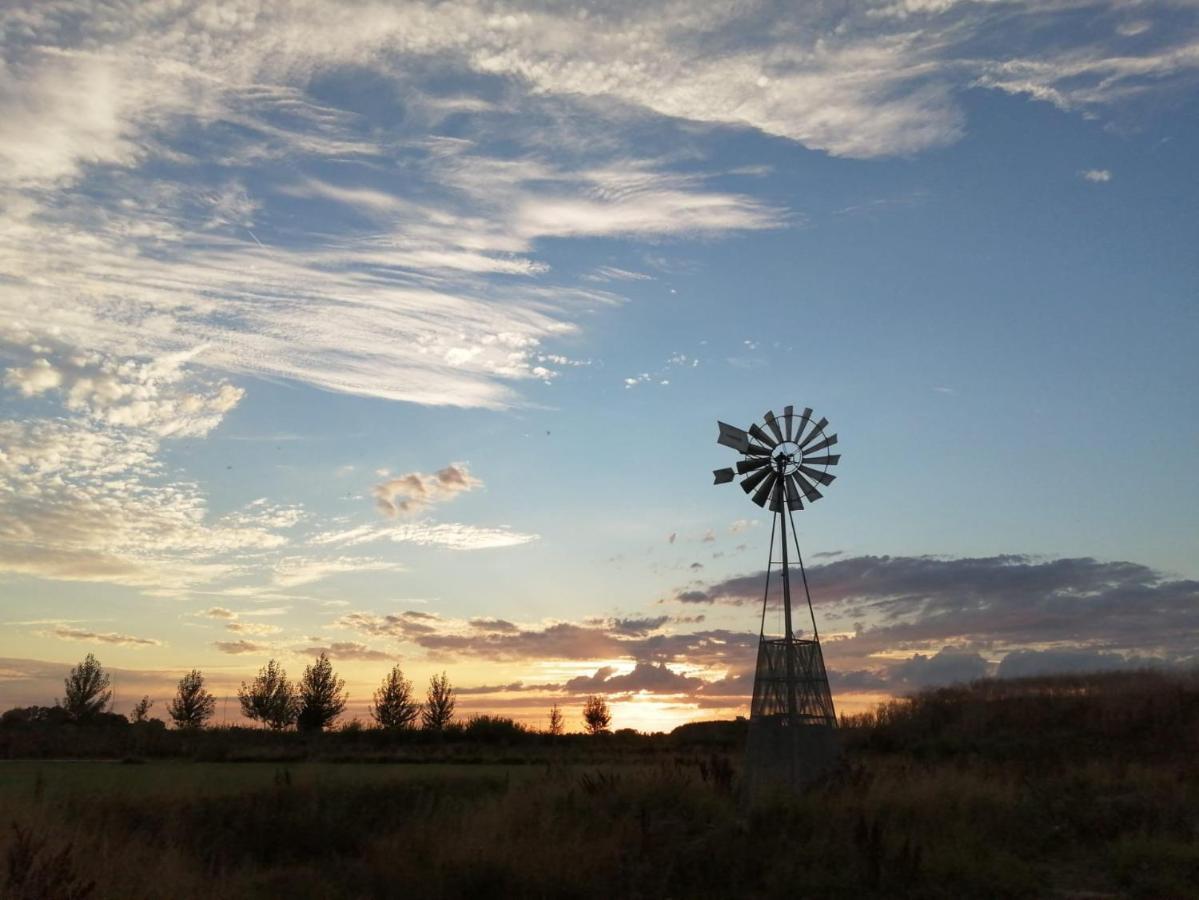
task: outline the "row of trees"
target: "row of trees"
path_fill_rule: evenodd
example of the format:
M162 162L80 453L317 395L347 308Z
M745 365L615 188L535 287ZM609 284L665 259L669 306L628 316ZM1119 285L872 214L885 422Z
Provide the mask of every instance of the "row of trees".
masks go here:
M344 680L337 676L326 653L321 653L296 682L291 682L282 666L272 658L250 682L242 682L237 693L242 715L277 731L295 726L300 731L319 731L331 726L349 702ZM411 681L405 678L400 667L395 665L374 693L369 713L377 728L403 730L420 727L428 731L442 732L453 721L456 702L455 693L445 673L431 677L423 703L416 698ZM72 719L83 721L105 714L112 701L111 678L90 652L80 664L72 668L65 682L65 695L62 706ZM215 712L216 698L206 689L203 674L195 668L181 678L166 711L177 728L201 728L208 724ZM597 734L607 730L612 720L607 702L602 696L588 696L582 711L588 733ZM550 708L548 732L559 736L564 730L564 717L557 703ZM134 706L131 717L136 722L146 722L153 703L146 695Z

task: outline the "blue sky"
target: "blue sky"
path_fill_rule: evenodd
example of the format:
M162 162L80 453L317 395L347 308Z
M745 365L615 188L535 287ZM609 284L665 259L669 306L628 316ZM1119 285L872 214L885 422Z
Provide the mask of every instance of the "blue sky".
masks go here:
M295 671L324 647L348 676L358 707L393 662L419 681L444 667L463 689L464 709L506 709L531 720L594 689L612 695L618 723L651 728L741 710L758 619L747 590L764 568L770 521L733 487L712 488L710 470L732 461L714 442L716 418L746 425L789 403L816 408L841 436L840 478L799 521L842 709L921 684L1005 670L1192 660L1196 623L1196 403L1199 14L1192 3L951 3L626 5L232 3L30 4L5 18L0 76L0 366L0 703L33 702L54 687L65 664L94 649L133 694L167 695L177 671L199 665L223 691L274 655Z

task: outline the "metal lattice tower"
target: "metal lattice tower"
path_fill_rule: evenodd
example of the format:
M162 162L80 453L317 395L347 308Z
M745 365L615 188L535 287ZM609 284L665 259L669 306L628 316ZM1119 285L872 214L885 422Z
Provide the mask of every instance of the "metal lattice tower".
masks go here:
M787 405L781 418L767 411L763 427L755 424L746 431L719 421L718 443L740 452L744 458L733 467L714 471L715 484L728 483L742 475L741 486L756 504L772 511L773 519L747 750L746 773L751 792L779 785L800 788L827 770L837 758L836 718L806 576L791 513L822 497L815 483L826 486L836 478L827 469L839 463L840 455L830 455L827 450L838 442L836 434L826 434L827 419L813 420L811 408L796 417L793 407ZM797 638L792 619L790 546L792 542L812 625L811 638ZM775 564L774 554L776 534L780 540L783 634L779 637L767 637L766 616Z

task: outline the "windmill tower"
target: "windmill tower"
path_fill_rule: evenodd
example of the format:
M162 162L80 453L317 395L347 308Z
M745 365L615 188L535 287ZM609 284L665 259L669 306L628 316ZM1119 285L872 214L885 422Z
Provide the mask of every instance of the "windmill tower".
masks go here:
M822 497L815 484L826 486L836 478L827 469L839 463L840 455L830 455L827 450L838 442L836 434L826 434L827 419L813 420L811 408L797 416L789 405L780 418L767 411L763 427L754 423L746 431L719 421L718 443L735 450L744 456L734 467L715 470L715 484L729 483L740 476L742 489L757 505L772 511L771 545L767 571L746 758L746 774L751 796L772 787L800 788L828 770L837 758L836 718L792 513ZM791 544L793 548L811 621L810 637L798 637L793 622ZM776 564L776 535L780 549L778 563L782 594L781 636L767 631L767 612L771 598L770 587Z

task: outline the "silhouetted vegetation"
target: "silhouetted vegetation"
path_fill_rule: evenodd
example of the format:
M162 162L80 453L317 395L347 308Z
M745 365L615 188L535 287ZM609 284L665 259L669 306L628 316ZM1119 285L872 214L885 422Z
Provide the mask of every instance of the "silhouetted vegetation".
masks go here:
M249 719L260 722L275 730L281 730L295 723L299 710L299 700L295 688L288 679L285 671L273 658L259 672L252 682L241 684L238 694L242 714Z
M297 725L301 731L322 731L335 721L344 710L347 700L343 680L336 676L326 653L322 652L316 662L306 667L297 689Z
M498 716L476 716L437 732L348 726L322 734L248 729L168 730L148 724L102 724L11 709L0 721L0 754L12 757L54 733L128 757L136 740L148 764L10 762L0 767L0 806L19 828L0 835L0 859L15 860L19 879L62 877L105 898L180 897L387 897L402 894L423 897L937 897L1191 897L1199 870L1199 675L1146 672L995 681L925 692L844 721L845 765L806 794L752 810L742 807L738 790L745 721L697 723L664 735L617 734L551 736ZM423 762L419 765L330 764L305 760ZM203 759L270 761L233 765Z
M443 732L452 722L456 703L453 690L445 673L431 677L425 703L421 711L422 725L425 730L435 732Z
M194 669L180 679L175 696L168 707L168 713L176 726L180 728L202 728L213 715L215 708L215 699L204 687L204 680L200 671ZM140 704L134 708L135 721L145 721L145 713ZM143 704L149 698L143 698Z
M375 691L371 708L371 715L377 726L384 729L407 729L413 726L420 713L421 707L413 698L411 682L404 677L400 666L395 666L386 677L380 687Z
M547 730L550 735L560 735L564 733L564 719L559 706L556 702L551 707L549 714L548 726Z
M133 708L129 718L132 723L143 723L149 720L149 710L155 705L148 695L144 695Z
M606 700L602 696L592 695L586 698L583 709L583 717L588 734L596 735L607 731L611 721L611 714Z
M105 672L93 654L89 653L80 664L72 668L64 683L65 691L63 706L71 717L77 721L83 721L95 718L106 711L112 699L111 683L110 676Z

